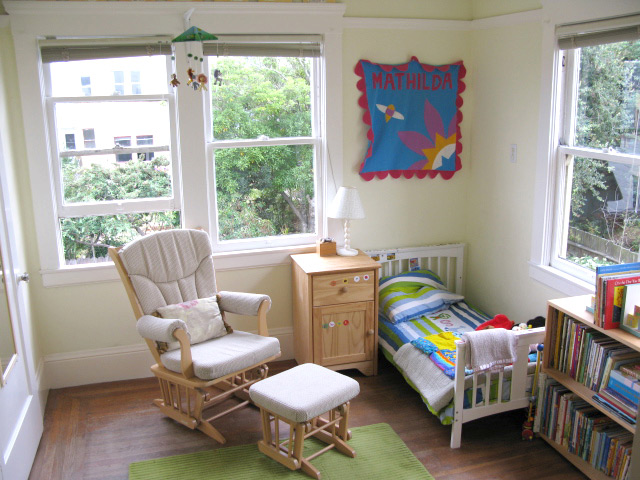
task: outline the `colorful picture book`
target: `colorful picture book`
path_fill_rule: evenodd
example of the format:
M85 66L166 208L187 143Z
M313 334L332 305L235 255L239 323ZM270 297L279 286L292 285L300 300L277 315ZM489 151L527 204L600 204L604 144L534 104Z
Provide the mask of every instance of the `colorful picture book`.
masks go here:
M623 301L625 293L625 286L630 285L640 284L640 262L625 264L602 266L596 268L596 300L594 312L594 320L596 325L606 329L620 328L624 308Z
M624 285L624 290L622 303L621 328L637 336L640 336L640 283Z

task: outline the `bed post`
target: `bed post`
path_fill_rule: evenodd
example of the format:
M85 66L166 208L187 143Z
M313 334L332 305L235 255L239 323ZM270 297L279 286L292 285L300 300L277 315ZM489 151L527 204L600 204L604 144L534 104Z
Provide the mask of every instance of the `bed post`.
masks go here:
M450 445L451 448L459 448L461 444L461 434L463 422L463 417L465 381L465 349L466 345L463 340L456 340L456 363L454 383L454 411L451 436Z

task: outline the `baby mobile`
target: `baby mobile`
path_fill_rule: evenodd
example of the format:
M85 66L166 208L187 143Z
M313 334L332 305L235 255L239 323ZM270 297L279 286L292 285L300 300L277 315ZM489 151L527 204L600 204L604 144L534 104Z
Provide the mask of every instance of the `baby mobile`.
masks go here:
M187 64L187 85L197 91L207 90L206 85L208 81L208 76L202 70L204 59L191 53L191 46L187 45ZM197 27L193 26L172 40L172 43L189 42L194 42L198 41L202 43L207 40L216 40L219 38ZM178 79L176 73L173 73L169 84L176 88L181 83ZM193 68L192 61L198 62ZM172 61L176 58L172 56Z

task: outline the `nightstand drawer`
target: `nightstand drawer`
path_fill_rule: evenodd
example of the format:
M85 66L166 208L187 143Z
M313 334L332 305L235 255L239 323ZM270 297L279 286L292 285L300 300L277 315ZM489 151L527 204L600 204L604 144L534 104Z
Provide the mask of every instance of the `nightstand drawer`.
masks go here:
M374 289L375 275L373 270L365 270L367 271L346 272L335 274L313 276L313 306L320 306L354 302L374 300Z

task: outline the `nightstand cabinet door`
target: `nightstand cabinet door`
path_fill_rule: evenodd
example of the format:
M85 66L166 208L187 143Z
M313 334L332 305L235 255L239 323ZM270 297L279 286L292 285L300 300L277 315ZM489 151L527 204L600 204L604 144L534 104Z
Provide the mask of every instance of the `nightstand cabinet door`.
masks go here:
M313 310L314 363L325 366L338 365L348 363L370 361L373 355L374 345L374 323L373 319L374 305L373 301L316 307Z

